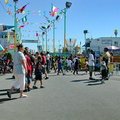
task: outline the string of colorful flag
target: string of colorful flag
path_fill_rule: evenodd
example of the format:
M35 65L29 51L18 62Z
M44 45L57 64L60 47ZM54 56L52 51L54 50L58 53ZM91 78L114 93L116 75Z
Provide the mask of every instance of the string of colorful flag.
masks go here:
M56 19L57 21L61 19L60 18L59 16L61 14L62 16L63 14L63 12L60 12L59 11L59 15L57 15L58 14L57 12L59 8L55 7L52 3L51 7L51 11L49 12L52 17L56 15L58 16L56 17ZM19 28L21 29L26 26L25 25L26 21L27 23L27 17L28 14L29 16L31 11L28 11L27 15L20 19L17 19L17 23L18 21L20 24L21 20L24 25L21 25ZM27 4L17 10L16 13L20 13L25 14L25 11L24 11L27 6L29 3L27 3ZM47 19L48 23L52 22L47 18L49 17L46 17L46 11L44 11L43 14L46 19ZM9 1L7 0L5 0L6 5L10 6L10 7L13 5L9 4ZM13 15L13 14L10 10L10 8L8 8L7 13L11 15ZM40 13L41 12L40 10L38 11L39 13L38 15L42 15ZM35 15L37 14L33 13L33 15ZM32 11L34 12L35 12L35 10ZM29 23L26 24L27 26ZM59 19L58 19L58 18L59 18Z
M51 11L49 13L52 17L56 16L57 17L52 20L49 19L46 14L48 12L44 11L43 13L43 17L44 16L48 23L44 23L44 25L41 24L43 23L35 23L35 24L39 24L38 25L40 24L42 26L37 26L42 30L42 35L46 34L48 32L52 29L51 28L55 22L57 22L61 19L64 14L65 13L61 10L62 11L58 12L59 8L55 7L52 3L51 6ZM30 9L28 12L27 10L27 15L26 15L20 19L17 18L16 22L19 23L23 22L22 23L24 24L20 26L19 29L23 29L26 25L30 25L34 24L34 23L31 23L27 22L28 18L27 20L28 15L32 14L33 15L37 15L36 11L34 10L33 9L31 13ZM27 4L17 10L16 13L18 14L20 13L25 14L26 12L24 11L29 3L27 3ZM12 7L12 5L8 3L10 2L7 0L5 0L6 5L10 7ZM7 13L10 15L12 15L15 14L10 11L10 8L8 8ZM36 33L36 37L42 36L39 34L38 34L37 30ZM38 15L41 15L41 11L39 9L38 13L39 13ZM21 36L25 37L27 36L23 35ZM27 37L31 36L32 35L28 35ZM66 44L67 46L67 42L66 40ZM32 36L34 37L33 34Z

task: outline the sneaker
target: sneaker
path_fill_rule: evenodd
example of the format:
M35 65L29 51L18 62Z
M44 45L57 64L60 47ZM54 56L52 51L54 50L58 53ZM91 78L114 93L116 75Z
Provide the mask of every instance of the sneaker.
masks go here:
M64 72L63 75L66 75Z
M7 91L7 94L10 99L11 97L11 95L9 91Z
M15 79L15 76L13 74L12 79Z
M40 86L40 88L44 88L44 86Z
M38 87L34 86L33 85L33 89L38 89Z
M106 77L105 80L109 80L109 77Z
M23 91L23 92L27 92L29 90L26 89L24 90Z
M30 87L26 87L28 88L28 92L29 91L32 89Z
M27 98L29 96L25 95L23 95L19 98Z
M89 77L90 80L95 80L95 78Z
M44 78L47 79L49 79L49 77Z
M101 80L101 84L105 83L104 80Z

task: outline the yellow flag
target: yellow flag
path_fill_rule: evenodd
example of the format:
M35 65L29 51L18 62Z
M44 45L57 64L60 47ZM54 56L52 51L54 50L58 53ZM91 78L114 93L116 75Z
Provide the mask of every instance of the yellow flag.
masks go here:
M7 0L5 0L5 3L8 4L10 2Z

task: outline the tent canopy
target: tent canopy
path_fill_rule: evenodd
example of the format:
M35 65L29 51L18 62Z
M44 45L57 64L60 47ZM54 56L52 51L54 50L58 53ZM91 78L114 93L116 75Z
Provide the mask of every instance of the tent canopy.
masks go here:
M106 46L106 48L108 48L110 50L120 50L120 47L114 46Z

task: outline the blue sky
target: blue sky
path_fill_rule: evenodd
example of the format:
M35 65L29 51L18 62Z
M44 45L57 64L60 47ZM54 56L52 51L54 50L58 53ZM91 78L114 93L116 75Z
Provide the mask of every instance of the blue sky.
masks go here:
M77 39L76 45L82 43L82 46L85 43L83 31L87 29L90 33L87 34L87 38L90 38L92 35L92 38L107 37L114 37L114 30L117 29L118 31L118 35L119 37L120 25L120 17L119 12L120 14L120 9L119 4L120 6L120 0L71 0L68 2L72 2L72 5L70 9L68 9L67 13L67 17L66 22L67 20L66 29L66 37L67 39L71 38L73 39ZM52 20L56 17L50 17L49 11L51 10L51 3L60 9L59 10L59 11L65 8L65 4L67 1L65 0L19 0L17 4L17 8L19 8L23 6L28 3L30 3L29 4L25 10L26 14L18 14L19 19L23 17L30 11L30 13L27 17L27 22L31 23L30 24L25 26L22 30L22 39L32 39L36 40L37 38L35 35L35 31L39 31L40 35L41 34L40 30L38 26L44 25L44 23L48 23L47 22L43 15L44 15L44 10L45 12L47 17ZM60 44L63 46L64 42L64 17L55 23L56 27L55 33L56 43L56 47ZM14 24L14 20L12 16L7 14L3 8L0 3L0 23L12 25ZM48 44L52 47L53 32L52 29L48 33L48 37L49 41ZM37 50L37 44L25 44L25 46L27 46L36 50ZM14 5L13 0L9 0L9 3L13 6L8 8L13 12L13 7ZM9 7L5 4L4 0L0 0L6 9ZM18 24L22 26L22 23ZM37 14L41 14L42 15L39 15ZM36 14L36 15L32 15L35 14ZM41 41L41 36L40 39Z

